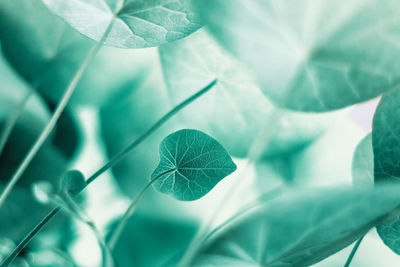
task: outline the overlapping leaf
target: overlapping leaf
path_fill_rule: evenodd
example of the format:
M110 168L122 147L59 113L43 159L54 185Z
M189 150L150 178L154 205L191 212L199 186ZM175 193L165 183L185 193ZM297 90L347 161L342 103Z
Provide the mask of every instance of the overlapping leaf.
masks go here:
M258 75L264 94L279 106L295 110L310 111L327 111L337 109L370 99L397 86L399 78L400 65L392 62L397 60L392 56L400 53L398 42L400 35L397 20L400 14L400 3L395 0L383 1L375 0L357 0L345 5L337 1L323 0L283 0L236 0L232 1L218 0L206 0L196 2L202 15L217 39L240 59L248 64Z
M49 9L62 18L78 31L92 39L99 41L102 37L108 26L115 16L114 23L105 43L107 45L124 48L139 48L156 46L182 38L190 34L200 28L202 24L197 14L193 11L192 4L192 0L109 0L84 1L79 0L42 0L49 8Z

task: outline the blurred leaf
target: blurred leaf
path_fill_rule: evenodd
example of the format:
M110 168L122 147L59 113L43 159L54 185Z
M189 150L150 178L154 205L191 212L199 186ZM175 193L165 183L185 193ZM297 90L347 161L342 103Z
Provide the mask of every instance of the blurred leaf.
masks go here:
M38 89L43 95L54 103L58 101L77 70L84 60L89 51L95 42L77 33L67 24L51 13L40 0L15 0L13 1L1 1L0 6L0 39L2 43L2 48L7 58L16 70L34 87ZM147 69L147 62L146 53L140 51L126 50L104 47L99 52L81 79L71 100L72 104L82 104L101 105L109 101L110 95L118 91L131 91L143 78Z
M365 186L369 187L373 186L374 182L374 168L372 142L372 135L368 134L366 137L361 140L356 149L354 155L352 164L352 168L353 186L358 187L365 187Z
M80 192L84 188L86 187L86 183L85 178L81 172L77 170L70 170L72 171L68 171L61 176L59 189L60 187L60 192L67 194L69 196L73 196Z
M208 257L226 257L264 266L307 266L318 262L350 244L376 224L388 217L391 212L399 213L398 207L400 203L398 193L400 189L398 185L391 184L377 189L352 190L346 189L330 189L315 191L305 190L287 194L265 203L260 203L261 207L241 220L236 222L229 228L216 235L213 240L203 251L200 257L200 262L206 262Z
M95 40L100 40L113 17L116 12L116 18L113 26L105 42L106 45L124 48L136 48L151 47L180 39L199 29L202 25L197 15L192 9L192 0L112 0L83 1L77 0L42 0L53 12L62 18L73 27L81 33Z
M147 267L148 266L160 266L173 257L181 253L186 249L198 226L192 221L182 221L175 219L171 220L145 216L145 215L136 213L129 222L114 249L114 253L118 266L122 267L127 266ZM175 266L175 263L167 266Z
M216 138L234 156L243 157L247 156L251 146L264 128L268 128L268 133L263 140L268 144L265 150L266 155L274 155L284 153L310 142L321 133L323 126L319 117L283 111L275 108L268 100L264 98L250 72L218 45L205 30L200 30L187 38L160 47L160 55L165 79L168 86L168 90L172 103L177 104L206 85L210 81L217 78L218 82L209 92L181 112L180 117L187 128L195 128L207 132Z
M399 142L400 126L399 121L400 111L398 107L398 100L400 97L400 90L397 89L384 95L381 100L375 113L373 124L372 139L374 159L374 176L376 182L397 180L400 179L400 165L397 163L400 156L400 147Z
M373 98L397 86L400 66L393 63L393 55L399 54L400 49L397 43L400 34L396 19L400 14L399 2L395 0L383 1L356 0L346 5L331 0L305 1L287 0L283 1L269 0L205 0L196 2L199 10L215 36L224 46L256 71L265 95L279 106L295 110L308 111L327 111L341 108Z
M227 152L216 140L204 133L196 130L185 129L173 133L167 136L160 144L160 163L152 174L151 179L158 179L152 184L156 189L163 193L168 194L180 200L187 201L195 200L200 198L207 194L218 182L236 170L236 166Z

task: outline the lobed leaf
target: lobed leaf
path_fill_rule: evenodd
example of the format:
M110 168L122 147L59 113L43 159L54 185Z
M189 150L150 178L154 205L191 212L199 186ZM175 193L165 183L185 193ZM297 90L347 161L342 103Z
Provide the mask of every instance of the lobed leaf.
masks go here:
M341 108L373 98L397 86L400 67L393 55L398 55L400 51L398 43L400 29L396 21L400 14L400 3L395 0L383 1L375 0L357 0L345 5L337 1L323 0L235 0L231 1L221 0L205 0L196 2L199 11L214 35L225 47L255 71L262 85L262 91L270 100L279 106L294 110L322 112Z

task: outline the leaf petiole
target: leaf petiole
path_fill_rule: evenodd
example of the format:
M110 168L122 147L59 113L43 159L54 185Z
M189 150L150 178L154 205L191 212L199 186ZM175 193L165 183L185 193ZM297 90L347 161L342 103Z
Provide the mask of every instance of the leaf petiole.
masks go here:
M217 83L216 79L211 82L205 87L182 102L176 106L161 118L149 129L139 137L130 144L127 148L123 150L115 156L107 163L86 180L86 186L81 189L82 191L99 176L110 168L112 167L125 157L130 152L143 141L172 117L182 109L201 96L210 90ZM9 265L22 250L35 236L61 209L60 207L57 207L52 210L30 231L5 260L1 263L0 267L4 267Z
M357 241L352 249L351 253L349 255L344 266L345 267L349 267L362 241L365 236L366 235L364 235L360 237Z

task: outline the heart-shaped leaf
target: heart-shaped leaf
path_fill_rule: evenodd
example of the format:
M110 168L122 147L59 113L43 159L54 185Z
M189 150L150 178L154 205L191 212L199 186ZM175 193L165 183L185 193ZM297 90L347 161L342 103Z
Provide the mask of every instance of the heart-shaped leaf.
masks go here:
M160 145L160 163L152 174L151 179L156 179L153 184L156 189L163 193L169 194L180 200L187 201L195 200L200 198L207 194L218 182L236 170L236 166L227 152L216 140L204 133L196 130L184 129L171 134L164 139Z
M389 217L392 212L398 214L400 201L398 194L400 186L391 184L380 188L373 188L354 191L350 189L342 188L313 191L309 189L293 193L289 193L268 202L261 202L258 208L215 235L208 246L200 253L199 262L206 262L209 256L213 257L217 256L240 260L259 266L308 266L318 262L342 249L350 244L376 224Z
M81 33L97 41L101 39L103 35L115 14L115 18L113 26L105 42L106 45L124 48L139 48L156 46L182 38L199 29L202 25L198 16L193 10L192 5L192 0L110 0L87 1L75 0L42 0L49 8L53 12L62 18L73 27Z
M258 75L264 94L279 106L295 110L321 112L340 108L373 98L397 86L400 72L400 65L392 62L397 60L392 55L398 55L400 51L397 41L400 37L398 29L397 19L400 15L400 3L395 0L384 1L374 0L357 0L345 5L341 2L328 0L305 1L289 0L204 0L196 2L203 17L218 40L228 49L251 67Z

